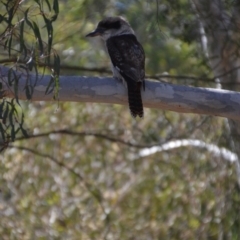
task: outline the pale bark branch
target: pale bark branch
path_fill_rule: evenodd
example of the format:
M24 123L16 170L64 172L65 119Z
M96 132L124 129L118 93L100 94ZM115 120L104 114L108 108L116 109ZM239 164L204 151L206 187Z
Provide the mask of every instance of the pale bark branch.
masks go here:
M224 117L240 121L240 93L225 90L184 86L146 80L146 90L142 92L144 107L153 108L185 113L193 113ZM127 105L127 97L126 90L121 82L115 79L110 78L71 76L61 76L60 80L59 101L84 102L107 103ZM38 76L38 81L34 75L15 72L19 79L18 82L18 99L26 100L26 96L25 92L26 82L34 88L34 90L31 101L54 101L52 94L45 94L45 90L50 80L50 75ZM4 67L0 67L0 81L3 85L3 96L11 98L15 97L13 87L8 86L8 68Z

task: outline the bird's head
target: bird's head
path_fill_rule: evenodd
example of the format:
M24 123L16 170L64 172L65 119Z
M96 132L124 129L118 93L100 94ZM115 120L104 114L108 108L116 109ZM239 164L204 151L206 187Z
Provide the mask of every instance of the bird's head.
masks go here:
M99 36L106 40L111 37L126 34L134 34L134 32L130 25L129 24L124 18L120 17L107 17L98 23L97 28L93 31L86 35L86 37L92 37Z

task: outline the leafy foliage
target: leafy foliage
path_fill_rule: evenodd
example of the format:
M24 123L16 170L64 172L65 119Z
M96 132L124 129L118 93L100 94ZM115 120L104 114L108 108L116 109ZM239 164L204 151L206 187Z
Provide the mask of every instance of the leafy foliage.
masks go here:
M47 94L54 90L54 97L57 98L59 89L60 59L57 54L52 48L53 38L53 22L57 20L59 9L57 0L53 0L53 6L51 6L48 0L44 1L35 0L37 5L23 6L23 2L17 1L10 1L2 2L1 10L5 13L1 17L3 31L0 37L0 43L4 54L6 51L8 54L8 59L3 58L2 56L1 63L12 62L11 67L9 71L7 84L10 86L14 85L14 92L16 101L19 105L18 96L18 78L12 69L16 69L26 74L30 71L35 71L37 80L39 76L39 64L41 63L44 67L48 66L52 73L46 93ZM6 105L8 107L2 107L1 116L7 116L1 124L2 151L6 147L9 140L14 141L19 131L11 120L14 112L16 115L15 105L13 101L3 100L2 101L2 106ZM29 84L27 78L25 89L27 99L31 99L33 92L33 87ZM20 121L21 131L25 136L27 131L23 129L23 116L20 120L15 114L16 123ZM42 23L46 33L43 35L40 29ZM53 67L50 66L53 58ZM11 138L9 138L9 130L11 133ZM33 15L36 21L32 20ZM47 42L43 41L47 37Z

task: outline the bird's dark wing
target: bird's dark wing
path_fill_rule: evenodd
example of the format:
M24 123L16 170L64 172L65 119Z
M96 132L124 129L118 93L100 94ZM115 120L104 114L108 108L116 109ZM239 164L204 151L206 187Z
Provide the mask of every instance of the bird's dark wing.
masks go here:
M142 82L144 85L145 71L145 56L144 51L141 45L133 34L125 34L127 35L122 35L109 38L106 42L107 49L113 65L118 69L121 75L125 78L125 76L136 82Z
M145 62L145 58L144 51L141 45L133 34L129 34L127 35L123 35L109 38L106 43L108 52L111 59L113 65L119 72L124 79L127 84L129 106L131 113L133 117L143 117L144 113L141 95L141 87L145 88L144 80L145 76L145 72L144 68Z

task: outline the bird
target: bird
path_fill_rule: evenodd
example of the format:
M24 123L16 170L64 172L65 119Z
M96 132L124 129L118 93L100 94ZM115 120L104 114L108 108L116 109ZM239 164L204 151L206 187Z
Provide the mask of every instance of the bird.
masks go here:
M97 26L95 30L86 35L86 37L93 37L100 36L105 43L106 48L112 64L113 77L121 80L127 89L128 95L128 103L131 114L135 119L138 115L141 119L144 115L144 113L141 92L142 89L145 90L145 55L144 50L142 46L137 39L133 29L130 25L127 20L119 16L114 17L107 17L100 21Z

